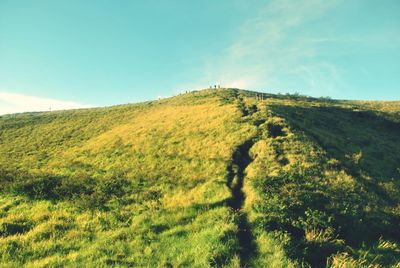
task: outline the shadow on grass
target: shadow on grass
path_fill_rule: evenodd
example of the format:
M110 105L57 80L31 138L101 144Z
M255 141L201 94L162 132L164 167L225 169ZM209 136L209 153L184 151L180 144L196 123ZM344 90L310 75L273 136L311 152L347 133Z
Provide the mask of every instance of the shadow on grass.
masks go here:
M292 130L302 132L313 140L327 152L328 158L333 158L339 161L337 169L343 169L356 179L359 190L356 197L346 201L351 201L350 206L356 208L355 212L341 212L334 215L336 222L334 227L338 232L340 239L344 239L346 244L356 249L366 248L373 254L379 255L377 261L384 265L394 265L400 254L394 249L376 249L376 243L380 237L386 240L400 242L400 216L397 208L400 204L400 197L397 193L400 189L400 124L396 123L378 115L372 111L361 111L335 107L307 107L276 105L271 105L271 110L279 116L285 118ZM330 242L314 244L306 243L304 237L298 236L292 246L290 254L307 260L312 266L320 266L326 264L326 257L341 248L331 247ZM332 192L327 194L329 200L329 194L337 194ZM312 202L308 205L313 206Z
M400 161L400 124L386 119L375 114L371 111L355 111L348 109L333 107L308 107L280 106L276 105L271 107L273 111L286 119L291 126L295 129L301 130L310 136L332 156L340 161L353 173L359 174L364 173L372 178L385 181L400 177L399 165Z

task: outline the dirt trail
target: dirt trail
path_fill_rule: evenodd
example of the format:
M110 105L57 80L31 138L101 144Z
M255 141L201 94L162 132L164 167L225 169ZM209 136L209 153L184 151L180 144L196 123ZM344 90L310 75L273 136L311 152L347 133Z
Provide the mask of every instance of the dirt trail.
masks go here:
M245 176L245 168L251 163L252 159L249 154L250 149L255 142L251 139L238 146L232 156L232 161L228 168L228 186L230 187L232 194L232 198L228 204L238 216L238 226L239 230L237 234L240 247L240 251L239 254L241 267L245 267L251 257L256 253L256 249L253 236L249 225L246 213L242 209L244 203L245 197L243 190L243 183Z

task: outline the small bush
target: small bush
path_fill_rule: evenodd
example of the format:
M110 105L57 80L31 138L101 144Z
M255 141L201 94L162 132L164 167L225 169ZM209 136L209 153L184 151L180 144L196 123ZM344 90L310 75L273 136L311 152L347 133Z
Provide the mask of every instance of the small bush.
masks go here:
M100 208L106 208L107 202L114 198L120 198L128 194L132 189L131 184L128 180L121 178L106 178L96 180L92 178L63 177L51 175L41 175L39 176L30 176L18 177L15 182L10 183L9 188L10 192L14 194L26 196L32 199L41 200L50 200L54 201L63 200L73 200L82 208L87 208L91 209Z
M32 226L31 222L25 221L19 221L17 222L4 222L0 224L0 236L7 236L24 233L28 231L32 228Z
M59 198L56 192L56 188L61 185L61 180L59 177L55 177L46 175L35 177L18 177L16 181L12 183L10 187L12 193L19 195L24 195L29 197L33 199L57 199Z

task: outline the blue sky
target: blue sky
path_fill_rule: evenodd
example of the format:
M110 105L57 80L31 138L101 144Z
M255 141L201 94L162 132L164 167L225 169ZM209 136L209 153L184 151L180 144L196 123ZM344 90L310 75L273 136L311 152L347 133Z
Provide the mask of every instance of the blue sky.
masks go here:
M400 4L399 0L358 0L258 1L239 0L167 1L109 1L54 0L17 1L0 0L0 114L21 111L55 109L110 105L154 99L160 96L172 96L186 89L200 89L216 83L226 86L277 93L296 92L313 96L328 96L345 99L357 99L400 100Z

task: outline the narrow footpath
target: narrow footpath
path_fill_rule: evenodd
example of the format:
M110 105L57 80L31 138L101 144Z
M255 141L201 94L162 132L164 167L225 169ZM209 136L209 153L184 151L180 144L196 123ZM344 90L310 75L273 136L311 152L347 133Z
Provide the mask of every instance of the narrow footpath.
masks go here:
M238 227L239 229L237 235L240 247L239 258L240 256L240 266L245 267L249 260L256 252L256 247L254 242L254 238L251 231L246 213L242 210L245 198L243 190L243 183L245 176L245 170L252 160L249 154L250 149L255 142L252 140L248 140L236 148L232 156L232 161L228 168L228 179L227 183L232 193L232 197L228 204L237 215L238 217Z

